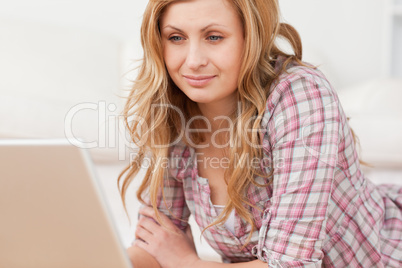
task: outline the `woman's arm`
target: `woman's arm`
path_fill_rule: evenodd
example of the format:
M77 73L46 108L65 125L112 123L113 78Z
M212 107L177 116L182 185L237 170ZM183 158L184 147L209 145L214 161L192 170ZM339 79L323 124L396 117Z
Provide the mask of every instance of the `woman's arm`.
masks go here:
M131 261L133 268L159 268L161 267L154 257L144 250L135 246L133 246L129 248L128 247L127 252ZM230 264L205 261L199 259L190 267L193 268L225 268L253 268L266 267L267 264L259 260L251 261L252 262L238 263Z
M127 253L132 264L134 268L159 268L161 267L154 257L148 253L148 252L143 249L136 246L132 246L127 249Z
M156 267L153 261L160 263L160 267L167 268L216 268L240 268L244 267L251 268L267 267L267 263L257 260L249 262L230 264L213 262L200 260L197 254L191 235L181 230L165 215L161 213L161 219L166 228L156 223L155 211L149 207L145 207L140 210L141 217L138 223L136 233L136 239L133 244L134 249L130 255L134 268L151 267ZM142 265L134 263L137 255L145 260L140 260ZM138 248L146 252L145 259ZM152 261L147 265L148 260Z
M259 260L249 261L251 262L233 263L220 263L207 261L199 260L190 267L192 268L265 268L267 267L267 263L265 263Z
M338 146L344 134L341 123L344 118L336 94L327 81L320 73L305 67L297 67L282 79L273 91L272 96L267 103L268 110L264 122L266 127L265 144L270 144L264 148L267 155L271 156L273 171L272 197L268 200L261 227L259 231L259 242L256 248L257 256L270 264L275 262L286 267L321 267L324 256L323 245L326 234L327 212L329 205L338 158Z

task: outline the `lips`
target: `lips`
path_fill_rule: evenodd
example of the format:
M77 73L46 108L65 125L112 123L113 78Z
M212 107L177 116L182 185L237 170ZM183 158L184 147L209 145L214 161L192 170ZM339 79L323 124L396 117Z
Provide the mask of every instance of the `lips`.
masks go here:
M201 87L205 86L212 80L217 76L213 75L201 75L197 76L189 75L183 75L184 79L186 80L188 84L194 87Z

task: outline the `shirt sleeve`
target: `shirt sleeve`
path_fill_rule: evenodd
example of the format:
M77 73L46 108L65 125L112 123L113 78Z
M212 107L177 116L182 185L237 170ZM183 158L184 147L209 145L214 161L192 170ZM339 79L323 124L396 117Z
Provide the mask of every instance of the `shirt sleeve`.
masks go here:
M266 207L263 218L262 226L259 232L259 244L253 249L258 258L268 263L270 267L321 267L324 254L322 250L322 246L325 236L326 214L334 176L334 170L336 166L340 125L339 114L339 102L333 90L324 77L307 73L299 74L295 73L290 79L283 81L276 86L271 101L267 101L267 134L273 166L273 194Z
M186 229L188 225L188 220L190 215L190 211L186 203L183 185L183 178L185 174L189 157L187 157L187 148L180 145L170 147L168 159L162 163L162 167L167 169L164 178L164 186L159 192L157 198L157 207L159 211L167 216L176 226L182 230ZM151 206L150 198L147 191L143 195L144 204L141 206ZM163 200L162 190L164 191L165 200Z

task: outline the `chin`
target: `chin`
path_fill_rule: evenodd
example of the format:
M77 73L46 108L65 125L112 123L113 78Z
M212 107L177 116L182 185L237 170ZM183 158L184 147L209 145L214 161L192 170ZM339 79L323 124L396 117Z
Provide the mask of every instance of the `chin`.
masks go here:
M187 95L189 98L190 99L194 102L199 103L209 103L213 101L207 97L195 96L196 97L192 96L189 96Z
M208 103L213 101L213 99L211 97L211 96L210 92L205 92L207 91L201 92L196 92L192 91L195 89L191 89L188 91L184 92L184 93L188 98L194 102L199 103Z

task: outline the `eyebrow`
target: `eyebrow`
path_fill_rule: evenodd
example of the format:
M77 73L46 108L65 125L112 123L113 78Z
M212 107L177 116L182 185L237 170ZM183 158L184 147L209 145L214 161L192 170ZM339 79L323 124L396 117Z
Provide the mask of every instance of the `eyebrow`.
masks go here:
M214 26L227 27L225 26L220 24L214 23L212 23L208 25L201 29L201 33L202 32L206 31L209 28ZM182 32L184 31L180 29L171 25L166 25L166 26L162 28L162 30L166 28L171 28L178 31Z

